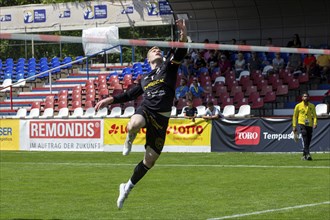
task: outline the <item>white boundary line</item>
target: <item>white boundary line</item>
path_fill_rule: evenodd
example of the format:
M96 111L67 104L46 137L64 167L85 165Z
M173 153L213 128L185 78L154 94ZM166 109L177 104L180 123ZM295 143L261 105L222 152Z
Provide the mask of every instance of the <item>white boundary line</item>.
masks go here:
M287 207L276 209L272 209L260 211L248 213L241 214L237 214L229 216L226 216L214 218L207 219L210 220L220 220L233 218L246 217L244 216L257 215L271 212L288 211L286 210L298 209L308 207L318 206L321 205L330 204L330 201L326 201L326 202L317 203L301 205L295 206Z
M214 164L216 165L210 164L156 164L155 168L156 167L204 167L225 168L275 168L296 169L294 168L303 169L330 169L330 166L284 166L262 165L229 165L223 164L225 165L218 164L220 165ZM13 164L34 165L54 165L75 166L134 166L137 164L128 164L106 163L85 163L79 162L75 163L67 162L0 162L0 164Z

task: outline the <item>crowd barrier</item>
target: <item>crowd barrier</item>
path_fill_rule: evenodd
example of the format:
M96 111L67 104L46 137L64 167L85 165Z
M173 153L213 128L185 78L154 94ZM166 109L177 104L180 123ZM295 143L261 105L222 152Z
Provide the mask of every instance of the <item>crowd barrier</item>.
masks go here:
M221 119L210 121L206 121L200 118L193 122L187 119L171 118L169 122L165 144L164 152L226 152L230 151L241 152L297 152L301 151L302 145L301 141L294 142L291 124L291 119L275 119L255 118L240 120L235 120ZM68 120L58 119L2 119L0 127L0 150L52 151L106 151L117 152L121 151L127 132L126 126L129 118L105 118L103 119L72 119ZM318 127L314 132L314 137L311 144L311 151L330 151L330 119L319 119ZM141 129L134 143L133 151L143 151L145 140L145 129Z

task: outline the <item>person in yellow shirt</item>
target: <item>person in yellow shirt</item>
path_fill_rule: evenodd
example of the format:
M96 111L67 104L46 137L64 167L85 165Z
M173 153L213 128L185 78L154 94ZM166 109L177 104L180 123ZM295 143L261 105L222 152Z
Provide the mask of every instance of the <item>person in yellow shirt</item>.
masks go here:
M328 73L329 75L330 69L330 55L322 54L318 56L317 59L316 63L318 68L319 69L321 78L326 80L327 78Z
M297 124L299 125L301 136L302 134L303 144L303 155L302 160L312 160L312 158L310 154L310 145L312 138L313 128L314 130L317 126L317 118L316 114L315 105L309 102L309 95L307 92L303 92L302 95L302 102L299 103L295 106L292 120L293 132L296 133L297 131Z

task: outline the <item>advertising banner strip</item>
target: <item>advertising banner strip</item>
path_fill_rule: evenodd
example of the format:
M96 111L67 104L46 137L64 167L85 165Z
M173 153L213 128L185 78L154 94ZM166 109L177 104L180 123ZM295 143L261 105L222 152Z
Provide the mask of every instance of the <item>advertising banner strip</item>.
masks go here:
M1 119L0 122L0 150L19 150L20 134L20 127L19 120L7 119Z
M165 146L210 146L210 141L211 123L207 122L203 119L196 119L195 123L190 120L184 119L170 119L165 142ZM126 127L129 119L114 119L110 118L104 120L104 144L109 145L122 145L125 141L127 133L127 129ZM134 142L134 145L145 145L145 137L146 131L143 127L138 134Z
M275 120L263 118L256 119L236 120L226 120L221 119L213 121L212 127L211 148L211 152L230 152L234 151L241 152L302 152L302 142L301 135L299 135L299 140L297 143L293 140L293 136L291 119L287 119ZM330 151L330 119L318 119L318 127L313 132L313 136L311 146L311 151Z

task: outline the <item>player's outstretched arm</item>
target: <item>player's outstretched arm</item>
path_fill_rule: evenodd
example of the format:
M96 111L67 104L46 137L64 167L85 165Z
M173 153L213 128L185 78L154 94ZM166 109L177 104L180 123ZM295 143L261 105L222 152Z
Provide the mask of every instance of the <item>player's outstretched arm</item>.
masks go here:
M187 42L187 29L185 24L185 20L181 19L177 20L176 21L176 25L179 32L179 41L182 42Z

